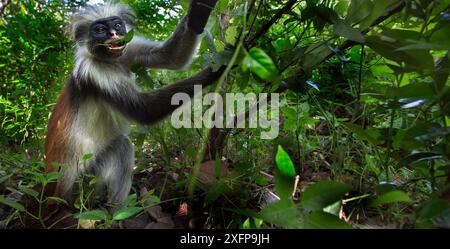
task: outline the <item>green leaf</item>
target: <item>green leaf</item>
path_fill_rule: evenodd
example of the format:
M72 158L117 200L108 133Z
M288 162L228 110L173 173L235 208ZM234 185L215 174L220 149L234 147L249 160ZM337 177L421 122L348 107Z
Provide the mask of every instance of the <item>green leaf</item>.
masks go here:
M23 193L24 193L33 197L37 197L39 194L38 192L33 189L21 186L19 186L19 190Z
M23 212L25 211L25 207L21 204L8 199L4 195L0 195L0 203L4 204L5 205L9 206L21 212Z
M145 208L141 207L130 207L123 210L121 210L117 212L113 215L113 220L117 221L119 220L123 220L127 218L131 217L137 214L143 210Z
M421 98L431 98L435 95L430 85L431 84L423 83L413 83L415 84L410 84L403 86L399 88L395 87L391 87L387 88L386 93L386 97L389 98L393 99L395 98L399 99L416 98L416 99Z
M381 143L381 142L371 135L365 130L360 126L354 124L346 123L341 124L356 134L359 139L368 141L369 142L374 145L377 145Z
M390 192L398 190L398 187L392 183L384 182L380 184L375 186L374 188L375 192L378 196L381 196L389 192Z
M365 158L367 168L369 168L374 174L378 176L381 172L380 166L377 163L375 159L375 157L371 156L367 154L366 153Z
M342 16L346 15L349 7L350 2L347 0L339 0L339 2L334 6L334 10Z
M93 158L93 154L91 153L83 155L83 160L87 160Z
M358 30L354 28L350 25L344 21L340 20L342 21L338 21L334 26L334 33L337 35L344 37L348 39L356 42L363 43L365 42L365 38L364 37Z
M382 33L382 36L370 36L366 37L366 44L376 52L386 58L396 62L400 64L400 65L404 64L407 70L421 71L425 69L430 69L430 70L434 68L434 62L433 58L430 53L426 50L414 50L400 51L398 50L408 44L404 41L408 38L406 37L412 35L408 32L405 32L397 30L390 30Z
M436 63L436 68L433 74L433 87L437 92L441 92L442 88L444 88L449 77L450 73L450 57L448 52L444 57L438 59Z
M284 128L285 130L294 131L298 129L298 123L297 119L293 119L287 118L284 123Z
M224 182L222 181L215 181L212 185L212 186L208 188L207 193L206 191L205 202L206 204L210 204L214 202L223 192L226 186Z
M244 222L242 226L243 229L250 229L251 228L250 221L251 218L247 218Z
M13 174L10 174L0 177L0 184L1 184L8 180Z
M323 212L327 213L338 216L342 206L342 201L340 200L328 206L323 208Z
M214 39L210 31L209 30L205 30L205 37L204 35L205 42L208 48L211 52L216 53L217 51L214 41Z
M47 197L48 200L53 200L59 203L64 203L62 204L68 205L68 202L65 200L61 198L52 196L51 197Z
M231 26L226 30L225 39L227 43L232 44L234 45L236 41L238 33L237 28L236 26Z
M283 199L288 198L292 195L294 187L295 177L296 174L294 165L291 159L287 153L281 146L278 146L277 153L275 159L276 163L275 176L275 183L276 191L280 198Z
M308 228L317 229L350 229L353 227L344 221L340 220L337 216L327 213L320 211L315 211L310 214L308 218Z
M244 222L242 226L243 229L259 229L263 223L263 220L257 218L249 217Z
M124 38L116 42L116 43L118 46L125 45L125 44L130 42L133 39L134 35L134 29L131 29L124 37Z
M249 71L254 73L262 79L271 81L280 82L280 78L278 74L278 70L270 57L262 50L258 48L252 48L242 62L242 70L245 72Z
M215 53L211 56L210 54L205 54L204 58L209 64L212 68L215 73L220 67L224 65L228 65L233 55L233 52L229 50L225 50L217 53Z
M412 201L407 194L403 192L398 190L394 190L394 191L387 192L371 202L370 205L371 206L375 207L387 204L401 202L411 203Z
M365 18L361 21L359 25L359 29L362 30L367 28L377 19L385 14L394 6L400 2L397 0L374 0L370 15Z
M400 51L417 50L447 50L448 48L444 46L438 44L426 43L419 43L417 44L413 44L404 46L397 49L396 50L396 51Z
M340 19L336 12L332 9L328 7L323 4L321 4L314 8L314 9L317 15L322 19L329 23L335 23L339 21Z
M433 29L431 39L430 37L430 42L435 44L439 44L446 47L448 49L450 49L450 40L448 37L448 35L450 31L450 25L448 21L449 20L442 20L438 23L442 25L435 25L437 26Z
M46 180L49 182L51 182L57 180L61 175L61 173L57 172L51 172L45 175L46 176Z
M135 193L130 195L122 202L124 206L132 206L136 205L137 201L137 194ZM148 192L147 193L148 195Z
M295 204L291 200L283 199L267 206L258 214L258 218L262 219L267 222L277 225L284 228L301 228L303 223L302 217L301 213Z
M85 212L75 215L75 219L76 218L80 220L106 220L108 216L108 215L105 211L101 210L91 210L93 211L89 211Z
M151 202L156 204L161 202L160 198L158 196L154 195L150 195L149 198Z
M322 181L314 184L306 189L303 193L302 205L307 209L312 210L318 210L322 211L326 207L342 199L342 198L351 188L351 186L342 183L331 181Z
M373 7L373 3L369 0L352 0L352 1L349 8L348 15L346 19L349 23L358 23L371 14Z
M286 51L293 46L292 45L290 42L289 38L281 38L272 43L274 47L274 48L277 55L281 55L284 51Z
M439 199L431 199L422 204L422 205L417 213L417 217L416 222L418 228L435 228L437 227L433 224L435 220L441 219L450 213L450 204L447 200Z

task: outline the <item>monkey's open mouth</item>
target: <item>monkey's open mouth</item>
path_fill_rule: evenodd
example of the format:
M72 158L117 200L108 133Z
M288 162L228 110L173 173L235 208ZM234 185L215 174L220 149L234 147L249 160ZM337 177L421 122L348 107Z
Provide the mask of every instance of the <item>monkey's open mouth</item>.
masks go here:
M125 46L126 45L118 44L118 41L120 40L114 40L110 42L109 42L106 44L108 48L111 52L122 52L124 50Z

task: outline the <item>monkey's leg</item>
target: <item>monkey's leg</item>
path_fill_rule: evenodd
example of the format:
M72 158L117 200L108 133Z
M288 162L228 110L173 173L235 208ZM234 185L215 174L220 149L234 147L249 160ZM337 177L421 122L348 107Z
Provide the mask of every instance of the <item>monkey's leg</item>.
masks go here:
M94 173L99 179L99 184L106 187L108 203L113 204L118 204L126 198L131 188L132 168L134 161L134 152L133 145L127 136L120 136L112 141L105 148L95 155L93 162L89 166L89 171Z

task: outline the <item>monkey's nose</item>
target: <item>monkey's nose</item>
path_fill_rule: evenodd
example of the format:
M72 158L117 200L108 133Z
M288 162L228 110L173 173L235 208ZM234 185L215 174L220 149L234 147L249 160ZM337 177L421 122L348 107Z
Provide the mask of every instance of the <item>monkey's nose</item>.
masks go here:
M110 30L109 33L112 38L117 38L118 36L115 30Z

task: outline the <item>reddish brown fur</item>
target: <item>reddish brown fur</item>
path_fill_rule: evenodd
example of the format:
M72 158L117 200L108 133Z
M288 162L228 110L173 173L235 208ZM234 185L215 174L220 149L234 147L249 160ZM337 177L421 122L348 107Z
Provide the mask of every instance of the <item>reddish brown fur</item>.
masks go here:
M68 141L68 136L70 132L70 125L72 124L74 115L73 108L70 101L70 96L68 87L66 86L63 90L58 100L49 122L46 141L45 142L45 156L46 172L53 172L58 170L54 166L53 168L52 163L64 163L67 157L70 152Z

